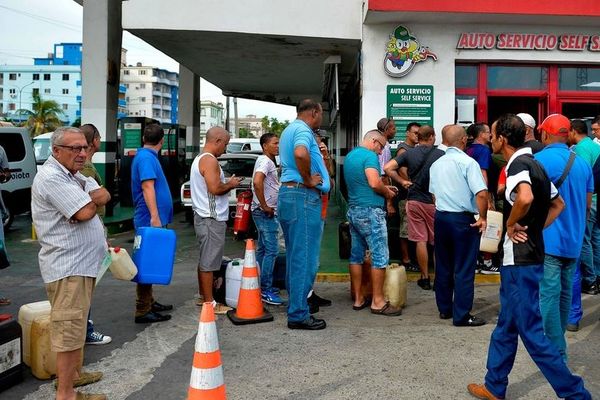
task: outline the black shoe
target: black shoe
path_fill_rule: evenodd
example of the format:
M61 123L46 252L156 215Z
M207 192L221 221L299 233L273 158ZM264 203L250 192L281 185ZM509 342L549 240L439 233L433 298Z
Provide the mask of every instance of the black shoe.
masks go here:
M420 268L419 266L414 264L411 262L406 262L405 264L404 262L405 270L408 272L420 272Z
M566 330L570 332L575 332L579 331L580 327L579 328L579 323L574 323L576 324L567 324L566 326Z
M582 283L582 293L593 295L596 295L600 293L599 290L599 288L597 282L594 282L594 283L590 285L583 282Z
M316 304L308 303L309 307L309 312L310 314L314 314L318 312L319 312L319 306Z
M161 322L166 321L171 319L171 315L165 315L152 311L151 311L141 316L135 317L135 323L150 323Z
M464 327L474 327L481 326L486 324L486 322L484 319L474 316L470 315L466 320L460 323L454 323L455 326Z
M330 306L332 305L332 301L327 299L322 298L319 296L313 291L311 295L312 296L309 296L307 300L309 304L316 304L317 306L324 307Z
M447 314L443 313L439 313L439 318L445 320L450 319L454 316L453 315L452 313Z
M291 329L314 330L320 330L326 328L326 322L322 319L317 319L312 316L311 315L308 319L302 322L288 322L288 328Z
M171 305L164 305L159 303L155 301L152 305L151 310L151 311L156 312L163 312L173 310L173 306Z
M430 278L422 278L417 281L417 285L423 289L424 290L431 290L431 285Z

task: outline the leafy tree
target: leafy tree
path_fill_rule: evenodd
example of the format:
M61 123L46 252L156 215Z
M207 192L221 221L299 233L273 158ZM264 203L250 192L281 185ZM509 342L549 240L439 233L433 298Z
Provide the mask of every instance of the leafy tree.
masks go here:
M240 127L239 130L239 138L247 138L252 137L251 133L249 129L244 127Z
M279 136L280 136L282 132L289 124L289 119L282 122L279 122L277 118L269 118L268 116L264 116L261 120L262 127L266 132L270 132L274 133Z
M28 116L28 118L24 125L24 126L28 128L32 137L34 137L44 133L53 131L63 125L59 117L64 114L59 104L53 100L44 100L37 94L33 94L33 102L32 107L33 111L24 109L17 110L19 114L24 114Z
M73 127L77 127L77 128L81 127L81 118L79 117L77 118L76 118L74 122L70 125Z

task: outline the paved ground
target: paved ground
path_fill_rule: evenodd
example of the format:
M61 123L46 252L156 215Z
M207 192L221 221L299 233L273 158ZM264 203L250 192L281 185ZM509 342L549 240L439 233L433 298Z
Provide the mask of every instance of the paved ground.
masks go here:
M217 326L229 399L468 399L466 384L483 379L489 338L499 309L497 284L481 284L476 287L475 311L493 322L481 328L454 328L449 322L438 320L432 292L425 292L409 283L409 304L403 316L392 318L372 315L366 309L356 313L350 308L348 283L319 283L316 287L319 294L332 299L335 303L318 314L328 322L327 330L315 332L287 330L284 307L270 307L276 320L271 323L235 327L225 318L219 318ZM155 293L160 301L175 304L173 319L168 322L149 326L133 324L134 284L113 279L109 273L99 285L94 296L92 316L99 330L113 337L113 343L103 346L88 346L85 350L86 369L103 371L106 378L84 391L107 393L110 399L184 399L188 388L198 317L194 296L197 289L195 270L196 250L191 226L181 222L184 216L178 215L174 226L178 233L178 252L173 281L170 286L156 288ZM21 304L46 299L37 263L38 243L25 240L30 236L29 220L20 216L7 237L12 266L0 272L0 293L12 298L13 304L0 310L16 314ZM585 378L587 386L595 396L600 396L600 322L600 296L584 296L586 312L581 331L568 334L572 369ZM511 377L508 395L510 399L550 399L556 396L521 346ZM1 399L52 399L54 394L50 382L36 380L27 370L24 383L0 394ZM242 256L242 244L228 238L227 256ZM131 232L112 237L112 242L130 248Z

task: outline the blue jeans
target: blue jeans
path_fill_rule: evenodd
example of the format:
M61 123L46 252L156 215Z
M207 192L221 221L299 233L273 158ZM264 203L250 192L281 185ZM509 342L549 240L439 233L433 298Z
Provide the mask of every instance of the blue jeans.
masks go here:
M365 257L365 252L367 249L371 250L372 268L385 268L389 262L389 252L386 219L386 214L383 208L371 207L359 207L355 206L348 209L347 217L350 224L351 246L350 264L362 264Z
M568 323L574 325L580 324L579 323L582 318L583 312L581 298L581 281L580 262L578 262L573 275L572 299L570 313L569 311Z
M576 267L577 260L573 258L556 257L546 253L544 261L544 268L543 277L540 283L540 309L542 317L544 330L545 334L558 349L563 359L567 361L566 341L564 336L571 306L573 278L573 273Z
M496 397L504 398L508 381L508 376L513 366L518 346L518 338L520 337L527 351L531 357L555 391L558 397L572 400L581 399L592 399L590 393L585 389L582 378L572 374L556 348L544 333L540 311L539 298L539 284L544 272L544 266L541 264L524 266L503 266L501 270L500 302L501 308L496 327L492 333L489 347L485 383L488 390Z
M299 188L282 186L279 193L278 204L279 220L283 231L286 247L286 285L288 292L288 305L287 310L288 322L303 322L309 318L309 309L307 301L308 294L311 289L317 273L323 225L321 217L321 197L316 190L299 187Z
M278 252L278 241L277 237L279 224L278 220L276 216L270 217L260 209L252 211L253 220L256 226L258 233L258 237L256 251L256 260L260 268L260 276L261 288L263 292L272 288L273 284L273 272Z
M582 246L580 259L581 261L581 277L583 282L588 286L592 285L600 274L600 227L597 212L597 195L592 196L592 204L589 217L586 226L583 244Z
M468 319L473 305L475 272L480 241L480 235L478 230L469 225L475 222L474 214L466 213L436 211L434 225L434 235L436 239L435 248L436 272L434 285L436 301L439 312L448 315L453 315L453 322L458 325Z

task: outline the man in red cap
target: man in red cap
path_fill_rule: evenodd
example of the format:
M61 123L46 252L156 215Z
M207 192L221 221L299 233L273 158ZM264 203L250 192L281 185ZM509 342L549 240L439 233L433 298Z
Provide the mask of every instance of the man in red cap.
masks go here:
M574 271L582 248L586 223L586 216L591 207L594 184L590 165L581 157L570 151L567 145L568 137L571 127L571 120L560 114L552 114L545 119L538 129L541 133L542 143L546 146L543 150L535 154L534 158L540 162L565 203L565 210L543 232L545 250L543 278L540 282L540 308L545 334L556 346L566 362L567 359L567 347L564 335L568 320L571 301Z

